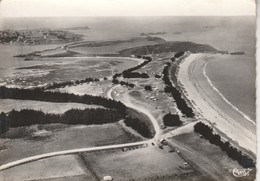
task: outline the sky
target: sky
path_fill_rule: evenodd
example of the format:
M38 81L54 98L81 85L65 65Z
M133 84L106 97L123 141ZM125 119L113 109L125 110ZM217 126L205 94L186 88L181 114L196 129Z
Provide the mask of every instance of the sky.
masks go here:
M0 0L0 17L44 17L59 16L63 17L76 16L195 16L216 16L223 15L227 16L240 15L255 15L255 5L254 0Z

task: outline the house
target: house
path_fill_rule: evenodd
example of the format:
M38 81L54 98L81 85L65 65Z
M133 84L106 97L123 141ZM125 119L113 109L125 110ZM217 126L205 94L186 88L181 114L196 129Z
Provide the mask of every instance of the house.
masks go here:
M103 179L105 181L112 181L114 179L110 176L104 176Z

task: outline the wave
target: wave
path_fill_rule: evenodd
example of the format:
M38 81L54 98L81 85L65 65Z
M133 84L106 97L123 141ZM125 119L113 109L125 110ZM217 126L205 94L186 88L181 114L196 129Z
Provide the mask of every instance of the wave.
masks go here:
M225 98L223 94L214 86L212 82L209 78L206 73L206 67L209 62L205 63L205 64L203 68L203 74L206 78L210 85L213 89L214 90L222 97L224 101L228 104L235 110L240 114L246 119L251 122L251 123L255 125L256 123L247 115L235 106L229 101Z

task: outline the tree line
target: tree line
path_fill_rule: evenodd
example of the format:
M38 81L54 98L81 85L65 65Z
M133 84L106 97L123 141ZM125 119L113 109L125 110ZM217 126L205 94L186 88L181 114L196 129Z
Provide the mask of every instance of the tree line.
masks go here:
M125 70L121 73L117 73L113 75L112 79L112 83L116 84L125 85L131 88L134 88L135 86L134 84L122 81L120 81L116 78L120 78L118 77L123 76L125 78L149 78L148 74L144 73L132 72L139 69L147 64L152 61L152 58L148 56L144 56L138 55L135 57L145 59L145 61L138 65Z
M174 99L175 99L176 103L176 104L178 108L182 113L188 117L193 117L194 115L193 110L187 105L186 101L182 98L181 94L177 89L177 88L173 86L170 80L169 75L169 71L170 63L168 63L166 67L163 70L163 80L166 85L165 90L164 88L165 93L167 93L171 94Z
M174 55L174 58L178 58L184 55L185 53L186 52L182 51L177 53Z
M114 84L119 84L123 86L128 86L126 87L134 88L135 86L135 84L123 81L118 81L117 79L113 79L112 82Z
M80 124L87 125L97 125L110 123L114 123L124 119L126 126L130 127L138 132L138 133L147 138L151 138L155 135L150 128L150 126L145 123L137 118L133 118L130 116L125 116L119 113L118 111L110 109L104 109L99 108L95 109L86 109L82 110L78 109L72 109L67 111L62 114L55 114L45 113L41 111L34 110L28 109L23 109L19 111L13 110L6 114L2 112L0 115L0 134L7 132L11 128L34 125L39 124L51 124L56 123L72 125L76 125Z
M146 73L132 72L128 73L124 73L123 75L123 78L149 78L149 75Z
M122 72L122 74L127 73L129 73L137 70L141 68L147 64L152 61L152 58L148 56L138 56L136 57L145 59L145 61L138 65L134 67L127 69Z
M195 124L194 129L195 132L200 134L205 138L211 143L218 146L224 151L226 152L228 156L234 160L238 161L239 164L245 168L251 168L255 167L255 165L253 159L246 155L242 153L243 152L239 150L231 145L230 146L230 142L228 141L223 142L220 135L218 134L214 134L213 129L207 125L201 122Z
M125 124L138 132L140 134L146 138L153 138L154 134L146 123L141 121L137 118L132 118L131 116L127 116L125 120L124 121Z
M6 114L2 112L0 115L0 119L1 133L5 132L10 128L25 126L29 126L37 124L48 124L57 123L73 125L82 124L87 125L113 123L118 121L124 118L124 115L120 114L118 111L110 109L104 109L99 108L95 109L86 109L82 110L78 109L72 109L67 111L62 114L55 114L45 113L41 111L25 109L19 111L13 110Z
M71 102L87 104L94 105L99 105L103 106L107 108L114 109L125 115L126 106L122 103L118 101L113 100L102 97L89 95L76 95L68 93L44 91L40 88L30 89L8 88L1 85L0 90L0 98L3 99L8 99L29 100L43 101L52 102Z
M44 89L46 90L59 88L63 88L67 86L73 86L85 83L93 82L97 82L100 80L96 78L87 78L83 80L69 81L57 83L53 83L52 85L49 85L43 88Z

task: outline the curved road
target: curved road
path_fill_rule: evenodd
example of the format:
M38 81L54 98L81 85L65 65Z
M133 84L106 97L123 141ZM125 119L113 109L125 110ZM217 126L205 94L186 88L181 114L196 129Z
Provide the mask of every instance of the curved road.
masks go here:
M157 120L154 117L150 112L148 112L150 111L141 106L134 104L130 99L129 95L125 93L123 97L123 99L119 100L123 103L128 107L133 109L144 114L148 116L152 123L155 130L155 138L159 138L161 135L161 129L159 125ZM117 85L113 87L107 92L107 97L111 99L115 99L112 95L113 90L117 87L120 87L120 85Z

